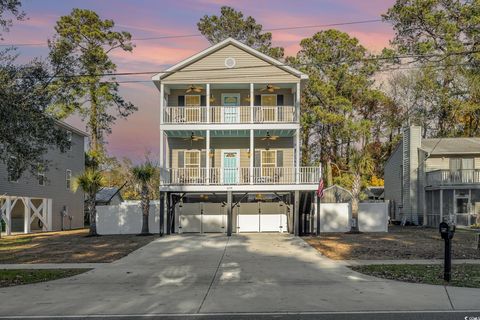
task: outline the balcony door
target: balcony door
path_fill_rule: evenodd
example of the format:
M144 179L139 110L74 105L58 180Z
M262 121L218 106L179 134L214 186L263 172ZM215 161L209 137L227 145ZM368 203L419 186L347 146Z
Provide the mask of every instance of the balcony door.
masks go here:
M276 122L277 120L277 95L275 94L262 94L261 97L262 122Z
M474 177L474 158L450 158L450 169L452 177L452 183L473 183Z
M240 106L240 93L224 93L221 95L222 99L222 105L223 109L222 116L222 122L227 123L239 123L240 110L239 106Z
M222 180L224 184L234 184L238 183L239 174L240 158L240 150L222 150Z

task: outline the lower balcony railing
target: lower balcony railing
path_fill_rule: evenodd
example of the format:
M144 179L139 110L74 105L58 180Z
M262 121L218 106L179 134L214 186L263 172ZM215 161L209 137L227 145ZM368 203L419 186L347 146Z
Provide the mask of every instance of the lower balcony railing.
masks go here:
M172 168L164 169L162 175L163 184L168 185L234 185L257 184L296 184L298 179L298 184L317 184L320 179L320 169L317 167L302 167L298 168L298 176L296 173L296 168L290 167L256 167L251 170L247 167L241 168Z
M480 169L464 169L460 170L437 170L426 173L426 179L427 185L433 186L450 185L457 184L455 185L468 184L480 184Z

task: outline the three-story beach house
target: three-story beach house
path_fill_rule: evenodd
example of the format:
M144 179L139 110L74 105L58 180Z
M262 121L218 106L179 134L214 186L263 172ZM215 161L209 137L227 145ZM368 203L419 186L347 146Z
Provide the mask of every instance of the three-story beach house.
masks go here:
M302 167L300 163L300 111L301 89L308 77L303 73L236 40L228 38L156 75L152 78L160 93L160 114L161 222L166 232L223 232L229 234L237 232L290 232L298 234L301 227L300 211L308 211L320 178L320 169L316 167Z

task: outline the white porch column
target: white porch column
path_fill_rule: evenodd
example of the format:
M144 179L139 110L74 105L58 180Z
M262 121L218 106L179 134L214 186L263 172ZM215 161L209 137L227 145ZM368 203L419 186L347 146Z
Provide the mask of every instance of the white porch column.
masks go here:
M47 200L46 211L47 231L52 231L53 229L52 221L53 217L52 215L53 213L53 203L52 199L45 199Z
M254 84L252 83L250 83L250 123L253 123L254 121L254 103L255 99L254 94Z
M297 185L300 181L300 171L299 173L300 165L300 129L298 128L297 127L295 137L296 141L295 143L296 147L295 152L295 164L296 180Z
M205 160L206 168L206 182L207 186L210 182L210 178L211 176L210 167L210 130L206 130L206 162Z
M6 224L6 233L7 235L11 235L11 220L12 222L11 216L12 206L11 197L7 197L6 200L5 212Z
M163 124L164 122L164 90L165 92L164 84L162 83L160 83L160 124Z
M160 185L163 185L164 183L165 176L164 157L164 131L160 129L160 146L159 155L160 179Z
M440 222L444 221L443 220L443 189L440 189L440 208L439 212L440 216ZM433 191L432 193L432 199L433 197ZM433 205L432 207L432 212L433 210Z
M23 198L24 208L24 233L30 233L31 231L31 222L30 211L31 213L30 204L30 198L25 198L27 197Z
M296 99L295 103L296 121L299 122L300 120L300 114L301 96L301 88L300 83L299 81L296 85L296 90L295 99Z
M250 178L250 184L254 185L254 158L255 154L254 145L254 131L252 128L250 131L250 168L249 172Z
M210 85L208 82L206 85L206 123L210 123Z

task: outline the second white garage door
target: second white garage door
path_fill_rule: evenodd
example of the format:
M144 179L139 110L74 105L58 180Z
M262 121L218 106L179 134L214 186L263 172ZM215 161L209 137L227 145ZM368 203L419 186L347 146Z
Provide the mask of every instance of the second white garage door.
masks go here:
M287 218L285 206L275 202L271 203L262 203L246 203L241 205L236 211L236 224L237 232L287 232Z

